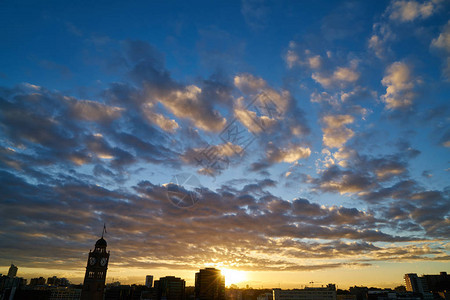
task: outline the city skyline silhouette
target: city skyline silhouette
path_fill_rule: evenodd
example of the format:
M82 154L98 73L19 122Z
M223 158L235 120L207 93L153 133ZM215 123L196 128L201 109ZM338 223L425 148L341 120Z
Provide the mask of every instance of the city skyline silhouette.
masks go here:
M147 275L182 278L186 287L195 287L195 273L204 268L218 268L227 276L225 286L292 289L306 286L325 287L330 283L344 289L354 286L394 288L404 283L404 274L438 274L450 270L450 2L445 0L317 1L271 1L265 0L197 1L73 2L25 0L19 3L4 0L0 6L0 259L1 274L6 275L12 263L19 268L16 278L65 278L76 284L84 283L89 252L102 235L111 253L110 258L92 256L92 276L104 278L106 283L143 284ZM182 286L183 282L170 277L159 281L160 286ZM21 284L19 279L4 279L8 283Z

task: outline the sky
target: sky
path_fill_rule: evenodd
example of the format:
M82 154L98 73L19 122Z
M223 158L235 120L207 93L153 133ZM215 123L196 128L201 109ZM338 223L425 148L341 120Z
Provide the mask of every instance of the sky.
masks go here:
M106 224L108 249L111 253L106 282L144 283L147 273L158 277L172 275L185 279L187 285L194 285L194 272L207 266L241 272L234 279L227 276L227 285L291 288L334 283L343 288L355 285L393 287L403 284L404 273L433 274L450 270L450 84L450 3L444 0L340 1L241 1L0 1L0 234L0 273L6 274L11 262L19 267L18 277L61 276L75 283L82 282L88 255Z

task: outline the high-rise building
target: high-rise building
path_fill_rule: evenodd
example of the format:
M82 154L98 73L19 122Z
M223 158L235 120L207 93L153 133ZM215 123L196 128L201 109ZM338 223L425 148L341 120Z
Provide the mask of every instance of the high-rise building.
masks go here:
M7 276L10 277L15 277L17 275L18 267L13 264L12 263L9 269L8 274Z
M426 284L426 282L422 277L418 277L417 274L414 273L404 274L404 278L406 286L406 290L410 292L422 293L423 294L424 292L428 292L428 288Z
M107 268L109 260L110 253L106 251L107 243L103 238L103 234L102 237L96 242L94 250L89 252L87 263L85 276L81 296L81 300L103 300L103 296L105 287L106 276Z
M185 280L177 277L171 276L167 276L155 281L154 286L157 295L157 299L174 300L185 300Z
M446 272L442 272L438 275L424 275L419 277L416 273L405 274L404 278L405 278L406 287L407 291L410 291L420 293L424 293L431 292L436 293L450 290L450 276Z
M201 270L195 274L195 300L225 300L225 277L222 275L220 270L213 268L206 268Z
M153 285L153 276L151 275L147 275L146 277L145 286L149 288L151 288Z

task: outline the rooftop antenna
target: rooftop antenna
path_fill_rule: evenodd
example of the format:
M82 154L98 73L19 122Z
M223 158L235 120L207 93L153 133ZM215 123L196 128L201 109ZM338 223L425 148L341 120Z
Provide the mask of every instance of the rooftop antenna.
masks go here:
M105 222L104 225L101 238L103 238L104 234L107 233L106 228Z

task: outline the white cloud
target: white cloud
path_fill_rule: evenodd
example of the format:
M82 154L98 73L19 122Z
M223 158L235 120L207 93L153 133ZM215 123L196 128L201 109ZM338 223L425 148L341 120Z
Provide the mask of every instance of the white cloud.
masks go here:
M432 47L439 50L443 52L444 58L444 62L443 73L445 77L450 78L450 21L449 21L444 28L444 30L440 33L438 37L432 40L431 44L431 48Z
M412 105L415 94L413 90L415 85L416 80L413 79L410 68L406 63L400 62L395 62L387 68L386 74L382 80L383 86L386 86L386 93L380 97L384 101L386 105L386 109L395 109L408 107Z
M310 68L315 69L316 69L320 68L322 64L322 60L320 55L315 55L317 56L310 57L309 56L308 61Z
M346 124L350 124L354 122L354 117L350 115L327 115L322 118L322 120L325 125L322 130L323 130L323 142L325 146L332 148L339 148L343 146L354 134L353 130L345 127Z
M438 4L442 1L428 1L421 3L414 1L405 1L396 1L392 2L388 9L389 17L392 20L403 22L413 21L419 18L423 19L427 18L433 14L437 9Z
M323 87L327 88L334 85L339 84L343 84L350 83L354 82L358 80L360 76L359 72L355 71L354 68L338 67L331 75L327 75L323 73L317 72L319 73L312 73L312 77L316 82L320 83Z
M202 90L198 87L194 85L191 85L181 90L176 90L171 92L166 96L157 99L176 116L189 119L196 127L206 131L220 131L226 123L226 119L221 116L219 112L210 107L201 97Z
M374 34L369 40L369 49L370 49L375 52L375 53L378 58L382 58L384 55L384 50L385 52L384 45L384 44L382 40L379 36Z
M243 92L246 93L253 94L251 93L256 93L260 90L268 86L265 80L261 78L258 78L250 74L246 73L243 74L241 74L234 77L234 85Z
M236 118L247 128L254 133L259 133L263 131L266 127L268 129L274 126L277 121L266 116L259 116L253 111L242 109L236 108L234 111Z
M300 60L299 56L295 52L294 50L288 50L286 55L285 58L287 64L289 68L293 68L296 64L299 64Z
M332 95L326 92L320 92L314 91L310 96L310 101L314 103L327 103L333 106L335 106L339 104L338 102L339 102L337 97L336 95Z
M275 119L281 119L288 108L291 97L289 91L283 90L279 92L269 87L264 79L248 74L241 74L234 77L234 85L246 94L258 94L257 98L252 103L248 109L243 108L246 104L244 102L244 98L238 98L237 104L237 108L235 108L235 115L244 121L250 117L255 120L257 116L256 111L259 111L259 114L262 119L268 122ZM250 126L249 121L244 124L246 124ZM242 113L248 114L245 117Z
M310 148L297 145L291 145L287 148L281 149L274 146L270 147L269 148L266 154L269 161L278 163L280 162L293 163L301 159L307 158L310 156L311 152Z
M298 51L296 43L291 41L289 45L289 49L288 49L284 58L287 65L290 69L296 66L301 66L308 67L312 69L319 69L322 65L322 59L320 55L313 55L310 50L306 49L303 52L300 58Z
M156 113L151 110L150 105L147 105L144 109L143 113L147 120L152 123L155 124L165 131L170 132L175 132L179 127L178 123L174 120L168 118L161 114Z
M437 38L433 39L431 44L432 46L450 53L450 21L449 21L442 32L441 32Z
M392 30L390 24L387 22L381 22L373 24L373 33L368 42L368 48L373 51L378 58L383 59L387 56L387 54L391 53L391 49L387 46L388 42L394 40L396 36Z

